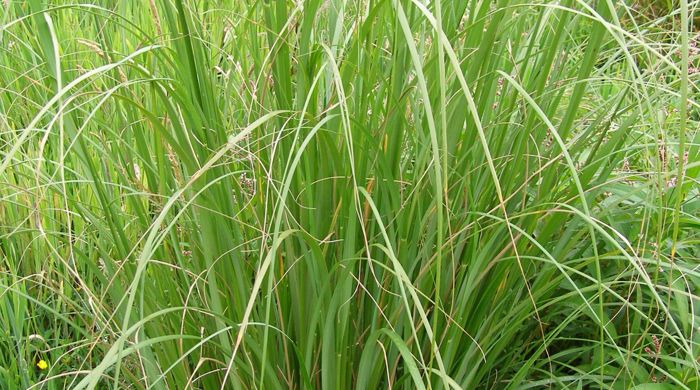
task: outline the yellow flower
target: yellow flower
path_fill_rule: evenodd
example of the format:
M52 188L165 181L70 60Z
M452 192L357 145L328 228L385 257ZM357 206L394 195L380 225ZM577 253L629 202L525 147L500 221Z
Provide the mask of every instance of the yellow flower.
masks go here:
M36 365L40 370L44 370L48 368L48 363L44 360L42 359L41 361L40 359Z

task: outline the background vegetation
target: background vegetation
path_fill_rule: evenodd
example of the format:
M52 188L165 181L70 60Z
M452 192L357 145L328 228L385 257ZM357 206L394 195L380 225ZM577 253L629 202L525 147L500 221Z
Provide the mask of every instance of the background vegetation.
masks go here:
M3 0L0 15L0 388L279 389L465 388L522 389L534 388L699 389L700 176L697 87L700 59L693 23L698 1L674 2L474 0L387 0L17 1Z

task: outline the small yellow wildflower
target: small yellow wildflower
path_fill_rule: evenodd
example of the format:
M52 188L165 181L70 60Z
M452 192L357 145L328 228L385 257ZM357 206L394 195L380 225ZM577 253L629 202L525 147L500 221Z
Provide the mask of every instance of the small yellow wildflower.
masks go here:
M44 360L42 359L41 361L40 359L36 365L40 370L44 370L48 368L48 363Z

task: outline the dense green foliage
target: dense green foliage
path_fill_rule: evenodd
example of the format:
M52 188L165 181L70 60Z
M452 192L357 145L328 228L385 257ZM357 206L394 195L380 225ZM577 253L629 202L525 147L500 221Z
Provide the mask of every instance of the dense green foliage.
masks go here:
M0 2L0 388L269 389L583 388L700 389L700 298L700 173L697 88L700 60L693 27L696 1L659 1L646 8L622 1L330 0L15 1Z

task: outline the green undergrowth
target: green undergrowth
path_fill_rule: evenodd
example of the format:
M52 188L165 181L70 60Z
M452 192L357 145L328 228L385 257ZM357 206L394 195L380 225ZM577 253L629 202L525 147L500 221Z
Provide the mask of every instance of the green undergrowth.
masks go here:
M645 6L619 1L424 0L89 1L4 1L0 3L0 388L267 389L481 389L699 389L699 352L700 220L698 80L700 55L693 25L698 3L684 0Z

